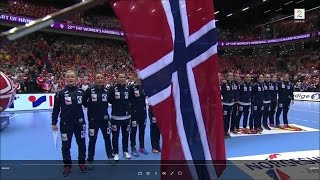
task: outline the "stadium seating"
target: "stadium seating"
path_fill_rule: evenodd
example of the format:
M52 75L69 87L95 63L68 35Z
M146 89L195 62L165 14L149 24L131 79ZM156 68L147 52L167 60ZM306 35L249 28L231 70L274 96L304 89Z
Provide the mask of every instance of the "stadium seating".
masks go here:
M232 26L228 28L226 27L219 27L218 23L218 36L219 40L224 41L254 40L258 39L273 38L294 35L302 34L308 32L313 32L319 29L319 22L318 18L320 15L320 11L312 11L307 14L306 18L303 23L296 23L290 18L270 24L272 34L266 35L264 27L257 28L256 25L247 25L244 27L240 28ZM42 17L46 15L54 12L58 10L58 8L51 5L45 6L46 5L41 5L24 0L17 0L13 1L8 1L8 12L13 14L18 15L36 18ZM116 18L103 15L97 15L85 16L81 14L76 14L65 21L78 24L101 27L120 30L121 28L119 22ZM280 16L273 19L278 19L283 16Z
M120 70L126 72L130 78L135 72L126 48L122 43L105 40L95 40L82 37L76 39L69 36L37 33L18 40L0 48L0 70L9 75L15 82L20 84L20 92L43 92L54 91L53 84L58 82L60 87L64 87L64 79L63 72L70 68L78 71L79 75L79 87L86 82L93 82L94 72L98 71L104 73L108 84L114 84L115 76ZM319 90L319 75L320 63L318 60L320 56L319 52L310 50L308 53L297 52L285 57L286 62L285 72L290 72L296 83L297 90L310 91ZM276 73L280 76L283 71L280 71L277 62L277 57L272 55L267 56L263 55L257 56L232 55L230 56L220 53L219 61L219 71L222 73L233 72L237 72L243 75L249 72L253 76L263 73Z

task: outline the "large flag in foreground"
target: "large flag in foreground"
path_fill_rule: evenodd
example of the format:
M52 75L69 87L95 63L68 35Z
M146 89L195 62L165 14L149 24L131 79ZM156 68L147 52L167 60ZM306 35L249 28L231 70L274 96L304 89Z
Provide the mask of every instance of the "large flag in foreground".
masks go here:
M218 78L216 32L213 5L212 0L113 0L111 3L125 33L130 55L141 79L149 104L153 106L153 111L158 121L163 140L161 160L180 160L185 163L189 163L188 168L189 175L194 179L213 179L221 175L225 167L225 152L221 101ZM192 163L198 160L207 165L197 165ZM219 160L219 164L214 164L215 160Z

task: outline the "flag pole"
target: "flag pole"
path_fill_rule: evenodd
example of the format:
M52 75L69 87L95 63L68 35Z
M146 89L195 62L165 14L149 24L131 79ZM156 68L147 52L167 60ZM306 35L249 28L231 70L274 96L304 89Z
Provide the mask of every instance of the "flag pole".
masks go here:
M96 6L98 5L102 5L104 3L108 1L106 0L86 0L81 2L53 13L41 18L32 21L24 25L19 26L11 29L0 34L0 38L1 44L3 43L12 41L31 33L42 29L49 26L56 21L66 18L68 16L73 14L77 12L81 12Z

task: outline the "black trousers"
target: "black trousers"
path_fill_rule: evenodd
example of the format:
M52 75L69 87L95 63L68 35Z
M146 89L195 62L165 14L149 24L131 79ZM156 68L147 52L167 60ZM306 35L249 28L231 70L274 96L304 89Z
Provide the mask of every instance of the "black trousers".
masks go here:
M274 125L274 118L277 106L277 100L272 100L271 103L270 107L269 118L270 124Z
M137 130L139 127L139 142L140 148L144 148L144 139L145 135L146 119L144 116L134 115L132 117L131 123L130 140L130 145L132 150L135 149L136 149L136 138Z
M85 138L86 125L83 117L81 121L80 119L79 122L75 122L61 121L60 124L60 129L62 141L62 153L64 166L68 166L71 167L72 162L71 160L70 151L73 134L75 135L76 141L78 145L78 163L81 164L85 164L86 149Z
M238 118L236 126L237 129L239 129L240 123L240 121L243 114L243 128L246 128L247 127L248 119L249 115L250 105L240 105L239 108Z
M128 152L128 140L130 128L130 119L124 120L117 120L111 119L112 131L112 142L113 152L114 154L118 154L119 152L119 146L118 144L120 131L121 129L122 137L122 148L123 152Z
M264 103L263 106L263 124L264 126L268 126L268 118L270 114L270 109L271 103Z
M150 131L151 143L152 149L160 149L160 131L156 121L153 117L151 120L150 118Z
M228 132L230 128L230 120L233 106L223 105L223 112L224 128L224 133L228 133Z
M276 114L276 124L277 126L280 125L280 115L282 112L283 110L283 123L286 125L288 125L288 113L291 101L291 99L287 99L285 100L279 100Z
M263 104L262 103L254 102L253 104L252 102L251 108L251 112L249 122L250 129L256 128L260 128L261 126L262 109Z
M232 108L231 121L231 129L230 127L231 131L235 130L233 129L236 128L238 123L238 117L239 109L240 105L237 103L235 103ZM239 129L239 126L238 127Z
M104 140L105 144L105 148L108 158L112 158L112 149L110 137L111 137L111 122L110 120L100 119L95 119L91 122L89 122L89 138L88 157L87 161L93 161L94 159L95 151L95 147L98 133L99 129L101 130Z

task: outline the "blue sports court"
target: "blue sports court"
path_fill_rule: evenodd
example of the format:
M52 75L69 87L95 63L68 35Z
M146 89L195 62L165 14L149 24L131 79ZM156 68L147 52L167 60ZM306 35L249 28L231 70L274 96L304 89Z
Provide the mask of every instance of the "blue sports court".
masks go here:
M278 154L290 152L298 153L304 151L310 151L319 150L320 145L319 126L320 106L319 102L295 101L289 111L289 123L304 130L302 131L296 131L274 130L266 132L266 129L262 134L248 135L232 135L232 138L225 140L227 159L243 159L264 160L268 158L267 154ZM54 148L53 135L51 129L51 110L40 110L38 111L32 111L6 112L1 114L10 116L10 125L1 132L1 160L62 160L61 151L61 138L58 138L58 149ZM100 173L109 173L116 172L117 166L109 166L100 163L94 170L86 174L80 174L77 168L73 168L74 170L73 175L64 179L83 178L89 178L99 170ZM151 153L149 124L149 119L147 123L145 142L146 142L146 148L150 153L147 155L140 154L140 157L132 157L132 160L160 160L160 154L155 154ZM234 173L239 174L238 177L251 178L247 174L236 166L228 166L221 179L229 179L232 175L234 178ZM101 132L99 132L96 148L95 160L106 160L106 156ZM72 159L76 160L78 154L75 141L73 141L71 152ZM153 175L142 176L139 178L160 179L159 174ZM62 166L56 166L57 170L56 176L62 178L61 170ZM111 168L115 168L114 171L105 172L103 169L105 166ZM152 171L160 170L159 165L153 165ZM139 167L134 167L135 171L139 172ZM131 175L138 175L131 172ZM31 177L36 175L32 174Z

